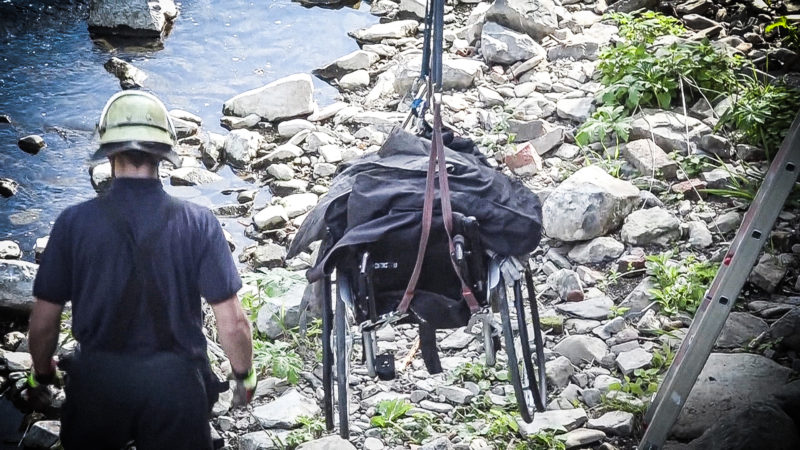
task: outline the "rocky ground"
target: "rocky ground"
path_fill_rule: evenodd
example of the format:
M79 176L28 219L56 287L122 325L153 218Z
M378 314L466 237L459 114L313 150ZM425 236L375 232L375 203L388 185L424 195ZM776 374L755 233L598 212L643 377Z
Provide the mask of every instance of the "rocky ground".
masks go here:
M605 86L599 69L604 49L627 42L622 23L602 14L650 7L678 17L686 29L652 43L650 49L710 38L716 52L739 55L760 68L792 81L797 56L782 35L765 31L781 14L795 20L798 4L696 0L679 3L642 0L599 1L500 0L449 4L445 18L444 121L461 135L472 138L498 171L520 179L542 198L545 237L532 258L546 344L548 407L529 424L517 419L502 350L496 368L485 367L481 342L462 330L439 332L444 374L429 376L416 352L417 329L403 325L378 332L380 350L395 352L399 373L393 381L372 380L356 357L352 362L350 444L334 436L303 444L300 448L422 448L426 449L553 448L635 448L642 433L642 416L648 400L672 360L705 289L741 221L754 183L768 167L768 147L750 145L732 129L716 126L737 98L723 95L710 99L677 91L664 109L634 107L629 118L617 118L602 136L579 137L598 118ZM350 33L362 48L314 72L341 89L342 101L322 107L314 104L311 74L297 74L230 98L222 107L226 136L204 131L200 120L188 111L173 111L185 167L163 171L173 185L199 185L219 179L214 170L227 163L255 187L230 193L231 202L214 207L216 215L241 218L255 244L240 256L254 271L242 296L261 336L256 353L263 373L252 409L231 411L229 395L214 407L213 429L233 448L252 450L291 447L320 435L319 323L312 321L304 335L296 329L305 286L300 275L311 265L313 248L289 260L285 249L308 212L319 202L340 165L379 149L389 131L405 119L410 99L406 94L419 72L424 0L376 0L370 7L384 22ZM800 301L798 203L786 206L674 430L672 436L694 448L798 448L795 401ZM24 309L36 264L19 261L19 247L4 241L0 247L9 307ZM25 336L18 325L4 336L0 385L13 391L31 365ZM53 444L58 421L41 421L34 426L25 443L47 447ZM145 74L122 60L113 60L106 66L126 86L135 86ZM92 183L100 190L110 179L110 167L101 165L92 174ZM224 355L212 345L219 371L225 373ZM38 142L32 137L19 146L34 150ZM392 417L389 405L410 409ZM258 202L267 186L273 197Z

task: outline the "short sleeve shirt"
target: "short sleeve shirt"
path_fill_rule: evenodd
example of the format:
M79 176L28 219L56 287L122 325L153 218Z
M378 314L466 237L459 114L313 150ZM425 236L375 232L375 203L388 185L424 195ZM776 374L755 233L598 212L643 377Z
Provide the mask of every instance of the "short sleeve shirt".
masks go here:
M194 357L205 357L206 343L202 330L201 298L212 304L231 298L242 286L227 242L217 219L207 208L168 197L158 179L115 178L104 200L112 201L138 243L150 236L157 236L151 261L153 281L167 305L161 310L168 316L159 323L168 323L180 351ZM123 230L119 230L103 206L101 199L97 198L70 207L60 214L53 227L34 282L33 295L42 300L62 305L72 300L72 328L74 336L84 349L102 348L101 336L105 336L116 322L111 318L131 271L132 255ZM146 353L155 347L154 324L146 304L140 304L130 330L124 330L130 340L126 351ZM167 201L175 202L166 222L156 214Z

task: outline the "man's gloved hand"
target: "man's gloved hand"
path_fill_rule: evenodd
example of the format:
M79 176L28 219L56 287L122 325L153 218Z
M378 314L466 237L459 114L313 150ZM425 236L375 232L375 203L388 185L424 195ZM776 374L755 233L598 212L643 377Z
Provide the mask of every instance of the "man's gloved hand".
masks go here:
M249 371L244 374L238 374L234 372L235 387L233 393L233 406L236 407L245 406L251 402L257 386L257 377L253 367Z
M22 398L33 411L42 412L46 411L52 401L52 393L50 392L49 385L53 384L56 378L55 362L49 374L39 374L32 371L27 380L26 387L22 393Z

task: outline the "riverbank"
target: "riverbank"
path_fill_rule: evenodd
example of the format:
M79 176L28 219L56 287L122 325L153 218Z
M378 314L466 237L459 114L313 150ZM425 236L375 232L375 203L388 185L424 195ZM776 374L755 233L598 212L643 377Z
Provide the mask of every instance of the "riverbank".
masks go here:
M509 2L448 5L446 18L444 121L461 135L471 138L496 169L521 180L544 201L544 241L531 257L546 336L549 406L531 425L517 419L503 368L484 367L481 344L462 331L440 332L446 375L429 376L418 357L392 381L375 381L353 360L350 442L361 448L400 448L414 440L426 448L635 448L648 396L668 367L708 283L780 141L774 127L759 128L737 112L758 105L774 125L796 114L796 92L776 82L771 89L741 77L766 68L792 82L797 64L790 29L765 31L783 15L791 16L793 6L730 1L688 1L674 7L680 22L659 15L603 16L617 8L654 7L654 2L627 0L609 6L602 2ZM303 285L298 275L311 265L313 248L287 260L286 247L310 210L319 202L340 166L379 149L389 131L406 117L409 89L419 70L423 1L377 1L370 7L383 23L350 32L361 48L317 69L316 73L341 91L341 102L316 105L314 81L308 72L279 78L261 88L232 96L222 104L220 122L229 132L212 131L190 112L175 111L185 168L174 170L164 166L165 184L199 186L217 181L215 170L227 166L253 187L231 189L212 210L245 225L244 234L257 243L241 251L240 261L257 272L248 276L251 292L242 296L263 338L258 343L262 380L253 411L230 411L230 398L215 407L214 427L233 448L265 449L313 438L319 431L320 376L314 326L307 340L294 330ZM673 433L683 441L716 439L715 429L733 420L741 432L729 441L747 449L746 439L763 435L728 416L785 393L798 359L791 334L798 314L798 206L795 201L781 214L766 254L762 256L712 358ZM402 357L415 347L416 329L402 326L379 332L379 347ZM773 407L763 421L784 424L780 441L797 443L790 413ZM380 427L372 418L386 414L387 399L414 408L392 419L398 427ZM8 352L24 352L24 336L15 335ZM101 187L109 174L101 166L92 173L95 184ZM759 106L755 100L769 96L773 103Z

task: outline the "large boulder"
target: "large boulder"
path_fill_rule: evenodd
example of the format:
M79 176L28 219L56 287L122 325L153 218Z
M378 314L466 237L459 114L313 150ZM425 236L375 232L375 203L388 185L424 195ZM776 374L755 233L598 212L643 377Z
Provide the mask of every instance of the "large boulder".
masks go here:
M445 56L443 60L443 89L448 90L459 90L471 87L481 72L484 65L481 61L465 58L450 58ZM420 51L414 50L401 55L397 59L399 63L393 72L387 71L383 75L391 75L391 83L395 93L405 94L410 88L415 80L419 78L422 56Z
M629 182L613 178L597 166L587 166L576 172L555 189L546 199L543 206L543 223L546 235L564 241L578 241L587 240L604 235L618 227L626 216L635 208L639 201L639 189Z
M783 390L791 375L792 370L760 355L742 353L734 354L713 353L711 354L686 401L672 432L675 437L682 440L696 438L718 421L721 416L743 410L753 403L766 400Z
M307 74L294 74L274 81L262 87L239 94L225 102L223 106L223 114L244 117L250 114L256 114L268 121L276 121L311 114L315 109L313 94L314 90L311 76Z
M534 38L540 40L555 31L558 27L558 18L556 12L556 7L552 0L496 0L487 12L486 17L488 21L494 22L519 32L525 33Z
M32 294L33 283L38 267L38 265L29 262L16 260L0 260L0 309L23 313L29 313L32 309L34 300Z
M528 35L519 33L492 22L488 22L483 26L481 38L481 51L487 63L512 64L518 61L524 61L539 55L544 55L545 51L541 46Z
M635 245L647 245L656 244L665 246L680 237L680 220L669 211L659 207L632 212L626 219L621 231L621 237L623 241Z
M178 14L178 10L173 0L91 0L89 7L89 17L87 22L89 29L94 33L133 36L160 37L170 23Z
M748 450L758 448L776 450L791 450L800 448L800 435L795 424L790 416L776 404L769 402L759 402L741 411L731 411L731 414L720 416L713 425L700 436L685 447L689 450L710 450L715 449L738 450Z

